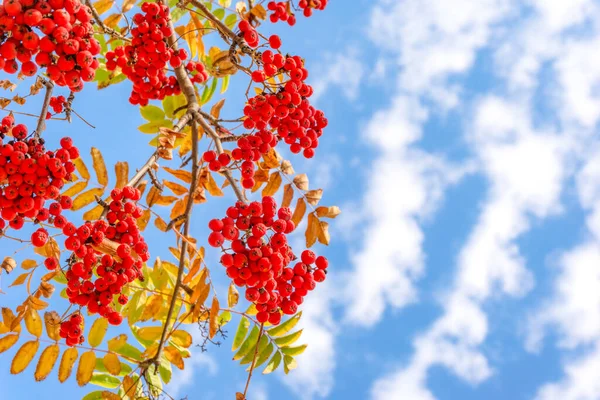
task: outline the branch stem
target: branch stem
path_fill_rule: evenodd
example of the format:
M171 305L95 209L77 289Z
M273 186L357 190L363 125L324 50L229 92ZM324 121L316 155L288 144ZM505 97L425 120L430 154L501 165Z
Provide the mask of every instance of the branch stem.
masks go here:
M46 88L46 90L41 110L35 132L35 137L39 138L46 127L46 116L48 112L49 105L52 95L54 84L49 80L39 77L40 81L43 83Z

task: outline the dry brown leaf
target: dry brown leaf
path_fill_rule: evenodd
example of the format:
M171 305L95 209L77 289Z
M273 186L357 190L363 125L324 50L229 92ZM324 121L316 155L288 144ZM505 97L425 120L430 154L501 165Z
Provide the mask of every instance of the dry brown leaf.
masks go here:
M316 243L318 234L319 226L319 221L317 217L311 212L308 216L308 222L305 234L306 242L306 247L309 248L313 246Z
M299 198L298 198L294 212L292 216L292 221L294 222L295 226L298 226L302 220L305 214L306 210L306 204L303 197Z
M191 183L192 177L190 172L189 171L181 170L175 170L167 167L163 167L163 169L171 174L177 178L187 183Z
M213 105L210 111L210 114L216 119L218 119L220 115L221 110L225 103L225 99L223 98Z
M299 189L305 191L309 190L309 180L307 175L305 174L298 174L293 180L294 185Z
M289 160L283 160L281 164L281 170L284 174L289 175L291 175L295 172L291 163Z
M180 196L181 196L188 193L188 188L185 187L179 184L165 180L163 180L163 185L170 189L175 195Z
M91 150L91 154L93 162L93 167L95 171L97 177L98 183L104 187L108 185L108 174L104 160L102 155L100 151L96 148L92 147Z
M318 204L322 197L323 191L322 189L318 189L316 190L312 190L306 193L305 196L307 200L307 202L313 206L315 206Z
M327 207L321 206L316 209L317 216L321 218L334 218L338 216L341 212L340 208L336 206Z
M212 339L215 335L217 332L219 327L218 322L218 316L220 308L219 302L217 297L215 296L214 295L212 302L210 311L209 332L209 338Z
M271 196L278 192L280 185L281 187L282 179L281 174L278 172L273 172L270 176L267 184L263 190L262 192L262 196Z
M129 166L127 162L117 162L115 165L116 184L115 187L120 188L124 187L128 182Z

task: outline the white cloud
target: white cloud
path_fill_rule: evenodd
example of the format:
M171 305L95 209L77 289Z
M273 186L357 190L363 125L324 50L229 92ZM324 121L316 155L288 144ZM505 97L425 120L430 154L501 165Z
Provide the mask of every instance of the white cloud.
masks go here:
M347 99L354 100L357 98L362 80L365 73L363 64L360 61L360 55L354 46L343 52L335 54L329 54L325 57L324 64L320 66L319 73L314 74L313 87L314 92L310 100L316 102L329 90L334 87L338 88Z

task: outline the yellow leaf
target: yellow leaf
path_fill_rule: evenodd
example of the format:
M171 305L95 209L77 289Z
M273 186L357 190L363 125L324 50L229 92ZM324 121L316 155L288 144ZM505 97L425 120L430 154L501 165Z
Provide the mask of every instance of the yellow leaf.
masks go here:
M166 223L162 218L158 217L156 217L154 223L155 221L155 227L161 231L164 232L166 232L168 227Z
M116 376L120 374L121 370L121 363L117 355L113 353L108 353L104 356L103 361L103 363L109 373Z
M319 227L319 221L316 216L311 212L308 216L308 223L307 228L305 233L306 243L307 248L312 247L315 243L317 239Z
M84 386L89 382L92 377L95 366L96 360L96 356L94 352L90 350L82 354L81 358L80 358L76 374L76 379L79 386Z
M27 300L29 306L37 310L42 310L48 307L48 303L34 296L29 296Z
M71 210L76 211L83 208L92 203L96 201L96 196L100 197L104 192L104 188L94 188L80 194L73 200L73 204Z
M129 178L128 179L129 171L129 166L127 162L117 162L115 165L116 184L115 187L117 188L121 188L125 186L128 182Z
M3 307L2 310L3 321L4 325L10 329L10 331L12 331L17 333L21 332L21 327L19 323L19 320L14 314L10 308Z
M113 352L118 352L127 342L127 335L123 334L121 334L109 340L108 339L107 346L108 344L108 349Z
M137 227L140 231L144 231L146 228L151 217L151 210L147 209L143 211L142 215L136 222Z
M163 329L163 327L159 326L156 326L152 327L143 327L138 330L137 334L141 339L150 341L154 341L158 340L161 336Z
M170 168L166 167L163 167L163 169L171 174L177 178L187 183L191 183L191 179L192 177L190 172L189 171L181 170L174 170Z
M307 191L309 188L309 180L306 174L298 174L293 180L294 185L300 189L300 190Z
M124 0L122 7L122 12L125 13L135 6L136 0Z
M183 37L187 43L190 50L190 54L192 59L196 57L198 49L197 44L197 33L194 22L191 20L185 28L186 32L183 35Z
M34 375L35 381L42 381L47 377L54 367L58 358L60 351L58 344L54 344L45 348L40 357L38 361Z
M27 278L30 274L28 273L23 273L17 277L9 287L13 287L16 286L21 285L25 282Z
M286 184L284 187L283 197L281 205L281 207L289 207L292 201L294 196L294 192L293 188L291 184Z
M97 347L101 344L104 337L107 331L108 327L108 321L104 318L97 318L94 322L89 332L88 337L88 341L91 347Z
M111 8L113 4L113 0L99 0L95 2L94 1L93 5L99 15L100 15L106 12Z
M41 318L37 311L34 309L29 308L26 312L24 318L26 327L29 333L38 338L41 336L43 328Z
M72 185L66 190L62 193L65 197L66 196L72 197L78 194L86 188L88 184L88 180L84 180L82 181L76 182L76 183Z
M321 206L323 207L318 207L316 210L317 216L321 218L323 217L328 218L334 218L338 216L341 212L340 208L336 206L328 207L327 207Z
M30 363L35 355L39 347L39 340L33 340L25 343L21 346L15 355L12 361L10 370L11 374L18 374L24 371Z
M252 8L250 12L255 16L260 19L262 20L266 19L267 13L265 9L261 4L258 4Z
M93 162L93 167L95 171L97 177L98 183L104 187L106 187L108 183L108 174L104 160L102 155L100 151L92 146L91 150L91 154Z
M64 382L68 379L71 374L72 368L74 364L78 357L78 352L77 348L73 347L67 349L63 354L60 365L59 364L58 378L60 383Z
M123 400L121 396L112 392L105 390L101 392L101 396L102 400Z
M266 165L270 168L275 168L279 167L280 163L281 163L282 159L278 152L273 148L271 148L268 152L263 155L263 159L264 159Z
M171 346L168 346L164 348L164 353L167 359L174 365L181 370L185 369L184 368L184 362L182 357L180 353L175 347Z
M115 28L122 17L122 14L118 13L113 13L104 20L103 22L107 27L111 28Z
M172 191L175 195L180 196L188 193L188 189L185 187L176 183L165 180L163 180L163 184Z
M193 277L197 274L200 269L203 260L203 256L202 258L197 258L193 261L192 266L190 270L186 276L184 278L182 283L187 284L192 281Z
M98 205L93 208L87 211L83 214L82 218L87 221L93 221L98 220L101 216L103 212L104 208L100 205Z
M218 330L219 326L218 325L218 315L220 308L219 302L217 297L215 296L214 295L212 302L210 311L209 332L209 338L213 338Z
M170 216L171 220L172 220L184 214L186 209L187 203L189 197L185 195L185 197L177 201L174 205L171 211Z
M140 318L140 321L147 321L155 316L159 312L161 308L163 303L163 299L161 295L157 294L153 294L153 295L149 297L148 301L146 302L145 307Z
M86 166L81 158L76 159L72 161L76 168L76 169L83 180L87 180L86 181L90 179L90 175L88 170Z
M152 185L146 197L146 204L150 207L151 207L156 203L160 196L160 191L155 187L157 186Z
M174 196L165 196L159 195L154 204L161 206L168 206L172 204L174 202L178 200L178 198Z
M210 113L215 119L218 119L222 108L225 103L225 99L224 98L220 100L212 106Z
M305 214L306 210L306 204L303 197L300 198L298 198L297 202L296 207L292 216L292 221L294 222L295 226L298 226L302 220Z
M1 338L0 339L0 354L6 351L16 344L18 340L19 336L18 334L10 334L12 335L7 335Z
M142 358L146 360L151 358L155 356L157 353L158 347L158 343L155 343L146 348L146 349L142 354Z
M322 197L323 190L322 189L318 189L316 190L312 190L306 193L305 195L308 203L312 205L312 206L316 206L318 204Z
M175 330L171 336L171 340L176 344L181 347L188 348L192 345L193 341L191 334L189 332L181 330Z
M228 294L228 308L232 308L236 306L239 300L239 293L234 283L232 282L229 287Z
M270 175L270 176L269 180L266 186L263 190L262 192L262 196L271 196L277 193L282 182L282 178L279 172L275 172Z
M210 292L210 285L206 284L207 283L202 278L199 283L194 287L193 293L191 297L190 302L199 306L201 306L206 300Z
M133 379L130 375L128 375L124 377L122 386L123 390L130 399L135 400L136 389L137 387L138 382Z
M56 341L60 340L59 332L60 330L60 325L61 319L58 313L54 311L44 313L44 322L47 334L49 338Z
M223 196L224 195L214 179L213 179L212 175L209 171L208 174L207 181L204 185L204 186L208 191L210 195L217 197Z

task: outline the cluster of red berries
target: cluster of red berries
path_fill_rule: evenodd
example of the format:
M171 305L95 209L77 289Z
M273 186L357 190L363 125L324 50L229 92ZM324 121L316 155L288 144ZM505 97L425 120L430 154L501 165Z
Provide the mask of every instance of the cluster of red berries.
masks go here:
M62 322L61 321L59 332L60 337L66 339L66 344L69 346L73 346L84 343L85 339L83 335L83 318L81 314L77 312L71 315L70 318Z
M66 100L64 96L61 95L56 97L51 97L50 101L49 102L50 107L52 108L55 114L59 114L63 112L65 104L66 104Z
M155 3L147 2L142 5L141 9L143 13L134 14L133 21L136 26L131 31L133 38L130 45L119 46L106 54L107 61L106 66L109 71L113 71L119 68L133 83L133 88L129 100L131 104L147 105L149 100L161 100L168 96L181 93L179 85L175 76L167 76L167 67L177 68L183 64L188 57L187 51L181 49L174 51L165 40L174 34L169 26L170 15L168 6L159 2ZM203 64L199 62L190 61L185 65L193 83L202 83L208 79L208 75Z
M289 1L269 1L267 7L272 13L269 17L271 22L274 23L281 21L287 22L290 26L294 26L296 22L296 18L293 12L291 12ZM313 14L313 9L320 10L324 10L329 0L300 0L299 7L303 10L303 14L305 17L309 17Z
M137 226L136 220L142 216L142 210L136 203L141 197L139 190L129 187L111 191L111 201L108 205L109 209L106 215L106 220L99 220L93 223L89 221L78 227L62 219L58 225L55 217L54 224L66 235L65 248L73 252L68 261L69 267L66 273L67 285L66 293L70 302L83 307L86 306L91 314L98 314L107 319L110 324L119 325L124 317L111 306L115 300L123 305L128 302L128 298L122 292L123 287L137 279L143 279L142 272L143 263L149 259L148 247ZM99 247L107 239L117 243L116 256L106 253ZM47 258L45 264L48 269L55 269L58 265L56 258Z
M54 207L44 208L46 200L59 198L64 182L72 179L71 173L76 169L71 160L79 157L79 151L73 144L71 138L62 138L61 143L61 149L54 152L45 150L43 139L31 138L27 140L27 128L22 124L14 125L14 118L10 115L2 119L0 130L0 182L0 231L6 227L6 221L11 228L18 230L23 227L25 218L29 218L35 221L46 221L55 211ZM2 145L2 141L10 131L14 139Z
M6 0L0 7L0 36L3 40L0 46L0 68L11 75L19 70L18 60L21 64L20 71L27 76L33 76L39 67L45 68L50 79L60 86L68 86L71 91L81 91L84 81L93 81L99 62L94 58L100 52L100 46L93 36L92 14L89 8L78 0L50 0L46 1L26 0Z
M203 161L208 163L209 170L217 172L221 170L221 169L226 167L230 164L231 160L231 156L227 153L223 153L219 155L213 150L208 150L203 155Z
M240 31L242 36L248 45L253 48L255 48L259 45L260 38L257 32L251 24L247 20L243 20L238 24L238 28Z
M288 244L286 235L295 230L295 223L291 221L292 213L288 207L277 208L277 204L273 197L265 196L260 203L256 201L249 204L238 202L227 210L225 218L210 220L209 227L212 231L208 238L208 243L214 247L222 247L226 241L231 242L231 249L225 249L220 261L226 269L226 273L238 287L246 287L245 296L247 300L254 303L258 311L257 320L262 323L268 321L274 325L280 324L281 312L288 315L294 314L308 292L314 289L317 282L323 281L326 275L327 261L324 257L316 257L312 251L302 252L302 261L292 268L288 265L297 258ZM313 262L318 267L312 268Z

